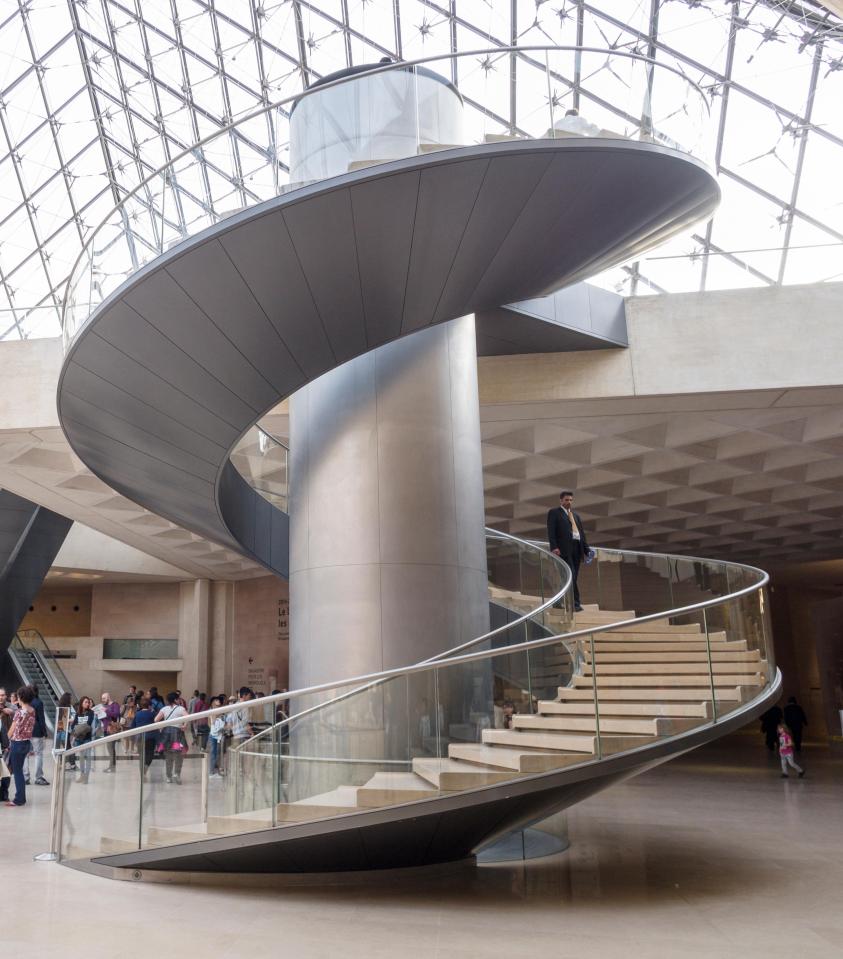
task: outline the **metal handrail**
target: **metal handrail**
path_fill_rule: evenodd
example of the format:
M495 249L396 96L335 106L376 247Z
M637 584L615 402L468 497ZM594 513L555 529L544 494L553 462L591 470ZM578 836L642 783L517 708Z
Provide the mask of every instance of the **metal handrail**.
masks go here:
M321 684L220 707L173 720L167 720L147 725L138 730L128 730L63 751L67 755L78 753L106 742L182 724L188 721L227 714L241 709L291 700L295 698L333 690L351 684L366 686L378 681L383 681L456 664L472 662L533 650L563 642L576 640L597 634L621 630L629 626L670 618L725 604L763 589L769 582L769 575L759 568L747 565L720 561L720 565L756 574L757 581L736 591L696 603L650 614L530 641L496 650L490 650L466 654L440 662L418 664ZM329 706L329 702L319 704L283 720L279 725L288 724L311 712ZM641 553L630 550L630 554L669 559L685 560L690 558L674 554ZM627 551L618 550L622 555Z
M209 143L234 131L237 127L309 96L366 77L393 71L404 70L436 61L495 55L521 54L529 52L567 52L604 54L647 64L653 67L674 73L685 83L699 93L701 101L710 115L710 106L702 88L677 68L643 55L626 51L578 45L548 45L503 46L428 56L407 61L403 60L374 66L366 72L338 78L299 92L243 115L184 149L143 179L112 208L94 229L83 245L69 272L62 303L61 328L65 329L68 304L71 300L72 286L77 268L99 232L125 204L151 183L185 157L202 149Z

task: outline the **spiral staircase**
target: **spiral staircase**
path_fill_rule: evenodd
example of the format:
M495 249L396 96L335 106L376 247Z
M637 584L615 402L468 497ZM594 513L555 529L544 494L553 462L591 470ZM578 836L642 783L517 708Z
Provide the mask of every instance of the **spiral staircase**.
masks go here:
M644 111L618 110L623 127L583 137L558 131L553 112L477 133L470 144L417 144L401 159L354 161L341 176L292 187L279 185L275 156L271 192L226 215L208 211L176 230L162 212L145 258L132 249L123 273L104 269L143 198L185 183L201 151L187 150L129 195L89 242L69 281L65 320L67 352L57 396L62 425L75 452L106 483L144 507L287 576L289 565L289 521L283 495L248 482L231 453L257 421L289 394L353 357L439 322L542 295L636 256L709 215L720 199L717 184L696 149L700 130L687 118L703 95L684 79L680 101L657 108L648 78L659 65L635 55L601 52L642 62ZM601 549L580 580L589 604L571 620L569 581L557 559L537 546L506 537L519 557L520 577L490 573L490 601L508 613L502 627L423 663L285 693L286 717L276 715L281 697L214 710L207 719L243 709L267 727L229 751L224 780L209 779L207 753L188 752L180 784L166 782L157 763L138 776L145 732L125 732L127 771L95 786L74 784L63 768L72 753L102 750L102 741L59 753L52 846L65 862L118 877L165 871L334 872L461 860L497 838L746 723L779 694L765 605L766 574L734 563ZM560 48L542 48L548 82L564 76L550 61ZM422 63L379 66L372 73L421 69ZM527 556L539 575L525 585L523 567ZM538 49L509 50L542 65ZM279 124L284 113L274 105L265 118Z

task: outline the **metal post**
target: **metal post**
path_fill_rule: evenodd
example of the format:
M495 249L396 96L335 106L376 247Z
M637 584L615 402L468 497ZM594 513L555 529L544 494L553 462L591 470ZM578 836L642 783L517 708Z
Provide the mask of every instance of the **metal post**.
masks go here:
M278 724L276 720L275 705L273 703L273 712L271 730L272 749L271 764L272 787L271 794L271 823L273 827L277 826L278 805L280 800L279 775L280 765L280 741Z
M527 671L527 683L530 708L530 714L536 712L534 705L534 700L532 687L531 666L530 650L525 651Z
M705 633L708 662L709 668L710 686L712 702L712 722L717 722L717 708L716 697L710 639L707 618L707 609L704 607L702 611L703 617L703 625Z
M597 601L598 609L603 609L602 600L601 566L601 551L598 549L596 553L595 561L596 565L597 591Z
M592 673L593 695L595 711L595 730L598 760L602 759L602 744L600 730L599 708L597 674L597 667L593 632L589 637L591 656Z
M49 839L49 851L37 854L32 858L36 861L57 861L60 857L60 831L59 822L61 817L60 806L60 794L64 781L64 758L63 753L54 753L55 765L53 784L51 795Z
M207 750L202 753L200 802L201 808L201 822L207 823L208 819L209 787L209 773L210 775L209 762L210 754Z
M142 850L143 809L144 787L145 777L147 769L146 764L146 738L148 734L144 732L140 737L139 750L139 794L138 817L138 829L137 848Z

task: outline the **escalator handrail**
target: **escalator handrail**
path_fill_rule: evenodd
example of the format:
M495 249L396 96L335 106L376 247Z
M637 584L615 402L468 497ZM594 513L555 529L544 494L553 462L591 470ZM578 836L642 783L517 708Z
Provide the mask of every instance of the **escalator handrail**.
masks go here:
M39 656L42 661L44 671L49 681L53 683L58 694L57 701L63 693L70 693L72 700L74 696L74 690L64 671L57 664L53 653L40 631L29 627L17 631L10 647L12 650L16 641L23 650L30 649ZM21 634L30 634L36 636L42 649L25 646L21 638Z
M599 625L529 641L499 649L470 653L433 663L423 663L340 680L228 705L182 717L149 724L137 730L127 730L61 751L66 755L72 755L98 746L107 741L111 742L198 720L220 716L245 708L251 709L272 703L280 703L307 695L331 691L347 685L356 685L364 688L372 684L452 665L526 652L552 645L583 640L598 634L621 630L633 625L672 618L726 604L759 591L769 583L770 576L764 571L750 565L708 560L703 561L755 574L757 581L727 594L687 605L607 624ZM328 707L337 700L329 700L278 722L279 726L288 725L308 713ZM681 560L695 558L669 554L628 552L632 554ZM623 554L627 551L611 550Z

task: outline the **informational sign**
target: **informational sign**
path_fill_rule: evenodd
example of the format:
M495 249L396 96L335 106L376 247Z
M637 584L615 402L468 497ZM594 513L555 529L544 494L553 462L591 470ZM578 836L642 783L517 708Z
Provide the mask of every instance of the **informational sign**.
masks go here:
M56 711L53 748L55 750L62 750L68 748L68 737L70 721L70 707L59 707Z
M289 598L282 598L277 601L277 640L280 642L289 640Z

